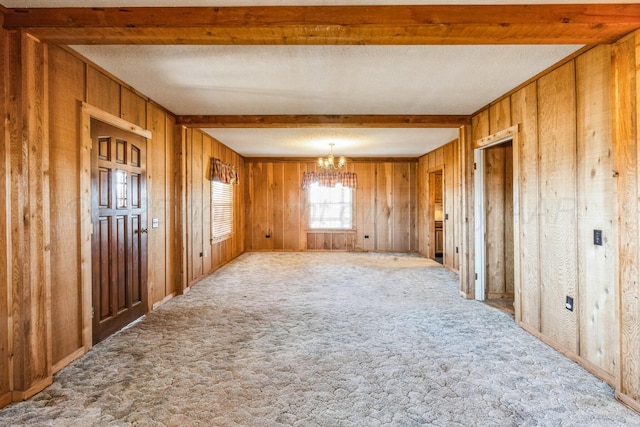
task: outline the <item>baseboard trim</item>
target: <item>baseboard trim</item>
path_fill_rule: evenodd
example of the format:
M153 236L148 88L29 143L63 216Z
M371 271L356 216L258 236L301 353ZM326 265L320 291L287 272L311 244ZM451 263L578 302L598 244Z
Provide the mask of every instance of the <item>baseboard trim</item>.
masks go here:
M561 346L553 340L547 337L538 331L520 322L516 322L520 327L557 351L578 364L595 376L606 382L615 389L615 377L598 366L580 356L574 352Z
M78 349L58 362L52 366L52 373L54 374L62 369L72 362L85 354L86 354L85 348L83 347Z
M2 408L8 405L12 402L12 393L10 392L8 392L3 395L0 395L0 408Z
M41 380L25 391L12 391L12 400L15 402L26 400L43 390L47 387L53 383L53 379L52 375Z
M152 310L156 310L156 309L170 300L175 297L175 293L170 293L170 294L166 296L161 300L157 302L152 305Z
M640 402L639 402L628 395L622 393L616 390L615 395L616 399L633 410L637 412L640 412Z

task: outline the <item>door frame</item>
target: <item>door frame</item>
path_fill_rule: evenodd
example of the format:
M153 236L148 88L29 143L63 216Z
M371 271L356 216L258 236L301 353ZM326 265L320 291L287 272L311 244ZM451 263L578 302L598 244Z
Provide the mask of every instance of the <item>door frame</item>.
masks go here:
M147 147L149 147L149 142L152 138L152 132L84 102L80 101L80 177L79 181L80 187L79 213L80 223L80 281L82 324L82 341L84 352L88 352L92 347L93 334L92 309L92 229L91 178L91 154L93 146L91 135L91 118L95 119L117 128L139 135L147 139Z
M476 275L475 282L475 299L481 301L485 300L486 278L486 244L485 240L486 228L486 210L484 188L484 167L485 149L511 141L513 149L513 200L514 254L514 305L516 322L521 320L521 266L520 229L519 182L519 126L515 125L494 134L475 141L474 148L474 218L475 266L474 270Z

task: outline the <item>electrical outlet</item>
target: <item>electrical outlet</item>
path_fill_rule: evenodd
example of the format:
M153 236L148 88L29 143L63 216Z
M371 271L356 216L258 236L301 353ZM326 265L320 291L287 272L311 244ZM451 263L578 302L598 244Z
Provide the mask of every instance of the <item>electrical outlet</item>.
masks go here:
M369 235L364 235L364 239L369 239Z
M457 246L455 249L456 254L457 253L459 253L459 249Z
M598 246L602 246L603 245L602 230L594 230L593 233L593 244Z
M448 220L449 218L448 214L445 214L445 220Z
M270 234L266 234L265 237L266 238L270 238L271 237Z
M573 297L567 296L566 297L565 308L570 311L573 311L574 307L574 301Z

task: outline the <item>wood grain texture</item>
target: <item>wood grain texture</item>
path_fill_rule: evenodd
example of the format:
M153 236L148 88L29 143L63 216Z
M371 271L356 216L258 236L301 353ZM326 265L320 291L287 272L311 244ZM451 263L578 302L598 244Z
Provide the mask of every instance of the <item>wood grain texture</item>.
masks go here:
M181 262L180 261L179 250L182 246L180 229L182 229L182 223L180 213L179 181L178 176L179 167L177 163L179 148L179 144L175 144L175 118L167 113L165 120L165 134L164 149L165 157L164 161L165 167L164 208L164 225L165 245L166 251L164 255L166 272L165 295L177 295L181 290L179 276ZM151 150L155 151L154 141L151 144Z
M514 303L519 306L517 310L521 317L520 321L532 330L540 331L540 303L541 299L540 282L540 256L538 216L538 190L539 186L538 169L539 164L538 160L537 89L536 83L532 83L511 96L511 107L513 123L519 124L518 145L518 168L519 230L514 231L520 235L520 251L521 281L520 298Z
M612 146L611 123L611 46L599 46L576 59L577 121L577 150L578 220L578 264L580 291L580 356L603 369L610 375L614 376L617 354L616 294L618 230L617 225L617 180L612 174L616 166ZM603 246L593 245L593 233L595 229L603 231Z
M424 256L428 256L428 241L430 237L430 228L429 226L431 217L429 207L429 184L428 163L429 155L426 154L419 158L417 169L417 224L418 252Z
M376 249L382 251L389 251L393 250L393 236L394 232L393 227L394 203L393 184L393 164L389 163L377 163L376 178Z
M79 127L78 100L83 99L85 91L85 65L76 58L58 47L49 46L49 77L50 151L51 255L52 303L51 308L53 337L53 364L56 364L83 346L82 337L82 306L80 282L69 278L79 278L80 264L80 247L69 242L80 242L80 211L78 189L80 169L68 166L80 164L80 151L77 144Z
M48 58L43 45L24 33L10 34L9 49L9 93L8 126L11 148L11 197L12 277L13 355L13 397L29 397L51 383L52 365L50 294L51 277L50 272L49 183L49 140L47 106L47 64Z
M392 236L393 241L391 250L403 252L408 252L416 248L411 248L411 217L412 195L410 190L411 186L410 165L407 163L403 164L394 164L392 180L393 184L392 192L393 196L393 212L392 227L393 231Z
M303 191L301 188L301 181L300 164L282 164L283 171L283 246L284 250L300 250L300 235L303 231L301 224L301 210L302 206L300 198Z
M147 104L146 100L126 87L121 87L121 98L120 117L127 121L143 128L147 128L146 112Z
M444 145L443 150L444 154L443 159L443 163L444 167L443 172L443 207L445 215L444 223L444 265L452 270L456 270L455 259L455 248L457 244L454 238L455 234L455 225L457 212L455 210L455 201L456 197L455 190L456 184L454 179L456 166L454 160L455 141Z
M511 115L510 97L507 97L498 102L492 104L489 109L489 134L495 134L512 126Z
M63 45L76 44L307 44L529 44L548 43L593 44L610 42L640 27L640 6L632 4L618 5L472 5L364 6L211 7L113 8L68 8L8 9L3 23L6 29L26 28L42 40Z
M503 144L485 149L485 173L484 182L485 204L485 258L486 272L485 293L488 299L492 299L507 292L505 277L505 224L508 220L505 211L505 148Z
M247 215L245 222L247 226L246 250L349 250L382 251L394 250L408 252L417 250L417 228L415 218L417 214L417 187L416 182L417 162L411 161L387 163L363 162L349 162L348 170L358 175L358 186L354 194L354 224L355 232L344 237L335 237L335 232L317 232L308 230L308 214L306 192L300 188L304 171L315 171L315 163L277 162L247 162L245 175L248 182L246 193ZM375 241L379 233L383 233L385 239L382 247ZM380 206L380 187L386 202ZM393 200L399 200L399 205L393 205ZM378 183L380 175L385 184Z
M214 260L215 244L212 245L211 237L212 217L211 219L212 208L211 204L212 194L211 188L212 184L204 177L209 173L210 163L210 159L213 154L213 139L208 135L203 133L202 136L202 178L202 238L203 244L202 253L203 275L212 271L216 260Z
M147 245L148 249L148 275L149 305L151 306L164 300L167 295L166 290L167 286L166 239L166 227L167 223L165 205L167 173L165 160L166 156L166 113L152 104L147 104L147 114L149 121L148 129L153 133L152 140L147 145L147 175L148 233ZM152 228L152 222L155 217L158 221L158 228Z
M514 292L514 195L514 161L513 157L514 155L513 142L504 144L505 155L504 182L504 256L505 278L505 293L512 296Z
M370 128L456 128L462 125L470 123L470 117L465 115L205 115L177 116L178 123L187 127L208 128L293 128L320 127L343 128L363 127Z
M470 227L474 220L474 190L474 154L472 134L472 127L468 125L460 128L460 135L459 139L461 179L462 182L460 219L463 224L460 243L460 292L463 297L472 299L475 292L475 242L474 227Z
M120 85L102 72L91 66L87 66L87 76L86 80L87 90L87 103L99 109L116 116L120 117L121 107L121 102Z
M565 297L570 296L579 301L577 281L576 174L576 129L575 74L574 63L572 62L539 79L538 86L540 183L540 222L541 272L540 276L542 293L541 305L541 332L567 350L578 353L578 328L579 306L572 312L564 309Z
M352 165L358 178L358 188L355 194L356 198L355 225L358 232L356 236L356 250L371 251L376 250L375 239L376 239L375 214L376 192L375 194L376 176L376 165L373 163L357 163Z
M474 142L474 148L478 148L476 142L481 139L490 135L490 122L489 109L485 109L476 115L472 117L472 126L471 124L472 139Z
M12 299L12 267L11 262L12 258L11 231L11 179L10 175L11 167L11 149L10 138L6 132L1 132L0 137L0 184L3 188L0 192L0 326L0 408L11 401L11 373L9 356L12 351L12 329L10 325L12 321L11 312L13 304ZM0 29L0 92L2 96L0 103L0 113L3 117L7 117L8 111L8 96L7 78L9 67L8 33Z
M203 134L199 131L193 131L191 138L191 152L189 160L191 166L189 179L190 191L190 200L191 204L189 208L191 212L190 234L191 236L190 256L193 268L192 266L190 281L195 281L204 275L202 253L204 249L204 239L202 226L203 220L203 183L204 171L202 162L203 142Z
M616 390L640 408L640 343L640 290L638 280L640 273L639 246L638 241L640 231L638 209L639 186L638 177L639 165L638 142L640 138L638 123L638 66L639 60L638 35L636 34L622 40L613 47L613 62L614 70L612 86L613 98L613 122L612 133L618 175L619 237L619 287L620 360L617 376Z

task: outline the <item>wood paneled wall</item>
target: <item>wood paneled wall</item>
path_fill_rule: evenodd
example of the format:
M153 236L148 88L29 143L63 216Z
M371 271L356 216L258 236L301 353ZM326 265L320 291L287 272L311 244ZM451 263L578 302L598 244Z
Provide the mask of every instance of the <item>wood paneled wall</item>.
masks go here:
M90 194L81 191L82 161L81 101L151 131L147 152L148 260L149 309L184 291L188 285L242 252L244 240L243 185L237 190L235 234L233 239L213 245L208 244L210 189L204 175L211 155L244 168L240 156L198 131L187 132L176 126L174 117L165 110L70 51L41 43L24 33L0 31L0 60L2 101L0 110L7 119L6 131L0 135L0 150L3 154L0 172L3 184L0 201L4 214L0 216L0 300L0 406L29 397L50 384L54 373L88 350L83 309L85 298L82 282L88 264L82 253L82 207L90 205ZM185 212L192 212L200 218L199 222L185 222ZM152 219L157 219L158 227L152 227Z
M209 172L210 157L218 158L237 167L240 178L244 176L244 159L238 154L210 136L197 129L189 129L185 131L185 137L183 149L186 154L185 203L187 215L186 230L187 284L192 284L244 252L244 190L246 183L241 179L240 185L234 186L234 211L233 234L231 238L220 242L211 243L211 183L206 177Z
M460 154L460 147L459 140L455 140L419 158L418 165L418 222L419 252L424 256L433 257L435 253L435 241L433 241L434 234L432 230L434 220L433 216L434 210L433 205L434 191L429 184L429 174L441 170L443 174L443 209L445 217L443 221L444 239L443 244L444 248L443 265L455 271L459 271L462 233L462 228L465 218L462 211L462 188Z
M247 250L341 250L406 252L417 251L417 162L413 160L389 162L353 162L348 165L348 170L357 174L358 187L355 193L355 214L354 218L355 236L343 233L337 236L330 233L308 233L308 216L305 191L301 188L303 172L315 170L315 163L277 161L269 162L247 160L245 179L248 183L245 202L247 213L245 246Z
M536 80L492 104L473 117L471 143L515 125L519 126L513 184L518 187L517 197L498 206L494 203L486 213L487 221L512 223L513 211L519 214L515 253L521 260L519 273L520 293L516 292L516 318L521 326L576 360L612 384L616 375L617 351L616 295L618 242L617 210L615 196L617 192L616 163L611 128L612 46L599 46L555 68ZM514 260L506 256L493 256L492 251L503 253L498 246L509 241L509 235L500 238L500 230L492 234L487 223L487 268L502 262L506 270L513 267ZM486 151L485 156L492 167L496 164L504 164L503 157L509 148L504 146L501 153ZM594 230L603 230L603 246L595 246L593 240ZM574 298L574 311L565 309L566 296ZM462 283L461 288L472 289L474 276L469 275L468 283ZM493 218L491 210L497 207L504 218ZM519 204L511 209L506 205L514 200ZM473 197L468 195L464 203L473 203ZM472 152L467 151L467 161L472 162ZM495 188L502 183L493 182L488 184Z
M619 317L615 323L620 325L620 362L617 366L617 375L616 388L617 396L636 410L640 412L640 306L638 302L640 298L640 233L639 222L640 178L640 157L638 153L640 146L640 111L638 107L640 99L640 31L623 39L614 46L613 57L613 124L612 128L616 166L613 170L618 174L618 187L617 198L619 225L619 248L618 269L619 289L614 289L614 298L618 296ZM601 291L611 291L611 287L602 286Z

